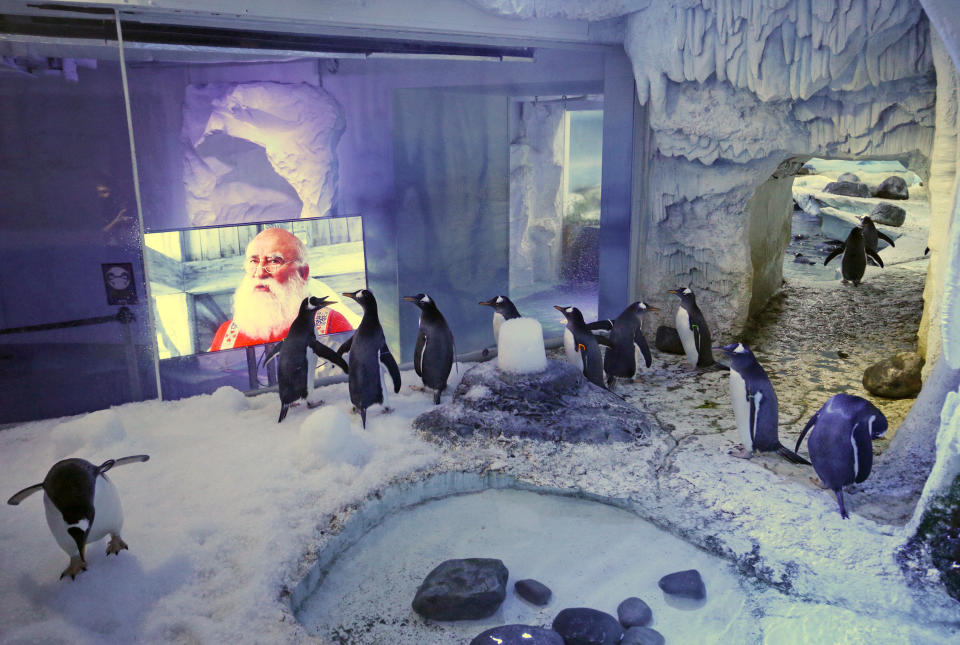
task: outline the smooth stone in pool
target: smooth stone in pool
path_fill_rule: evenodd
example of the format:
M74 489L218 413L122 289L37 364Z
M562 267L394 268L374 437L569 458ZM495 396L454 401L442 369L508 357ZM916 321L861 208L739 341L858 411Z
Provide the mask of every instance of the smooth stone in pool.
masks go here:
M665 576L659 580L658 585L663 592L667 594L693 600L702 600L706 598L706 591L704 583L700 574L697 570L691 569L672 573Z
M470 620L488 617L496 612L506 596L506 584L509 574L503 562L497 559L472 558L446 560L427 575L417 592L412 604L414 610L425 618L442 621Z
M617 613L620 623L624 629L636 626L644 626L650 623L652 619L652 610L644 601L636 597L630 597L621 602L617 609Z
M525 600L539 606L545 606L549 601L552 595L551 589L538 581L533 579L524 579L516 582L514 586L516 593Z
M618 645L624 633L618 621L612 615L590 608L568 608L561 611L554 620L552 624L553 630L562 636L565 645Z
M516 624L495 627L485 631L471 640L469 645L565 645L562 637L554 631L539 627Z
M632 627L626 631L619 645L665 645L665 639L662 634L655 630L650 628L637 626L639 627Z

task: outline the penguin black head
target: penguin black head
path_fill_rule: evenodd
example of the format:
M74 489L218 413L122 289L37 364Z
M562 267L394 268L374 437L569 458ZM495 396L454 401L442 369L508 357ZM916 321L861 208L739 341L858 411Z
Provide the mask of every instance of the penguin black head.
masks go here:
M554 308L561 312L565 317L567 321L584 325L585 323L582 314L578 308L571 306L562 306L554 305Z
M633 304L636 314L641 315L649 311L660 311L659 308L649 305L645 302L643 300L639 300Z
M323 308L335 303L337 302L335 301L328 300L327 296L319 297L310 296L302 301L300 309L301 312L315 310Z
M43 489L61 515L69 535L76 543L81 561L85 562L85 545L95 516L94 499L95 481L98 475L112 467L115 462L111 460L98 467L83 459L73 458L57 462L49 471L43 482Z
M513 302L507 296L499 295L487 301L480 301L478 304L492 307L496 313L500 314L507 320L522 317Z
M683 300L688 299L694 299L695 297L694 292L688 287L682 287L678 288L669 290L669 292L679 297Z
M736 368L738 364L742 365L756 360L754 355L750 349L742 343L732 343L727 345L713 348L714 350L721 351L730 359L732 367Z
M429 295L423 293L419 293L414 296L405 296L401 299L416 304L421 310L428 309L437 309L436 304Z
M368 306L376 307L376 301L372 292L367 289L361 289L354 292L348 292L342 293L343 296L348 297L354 300L366 310Z

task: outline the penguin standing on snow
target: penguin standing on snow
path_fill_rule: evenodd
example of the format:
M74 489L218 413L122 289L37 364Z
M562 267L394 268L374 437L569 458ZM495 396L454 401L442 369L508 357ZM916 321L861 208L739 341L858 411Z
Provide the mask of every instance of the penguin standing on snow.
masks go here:
M865 272L868 256L872 258L882 269L884 265L882 260L876 251L867 248L864 239L863 230L858 226L851 229L843 245L833 250L824 261L825 267L833 258L842 253L841 272L844 284L851 280L855 287L859 285Z
M493 308L493 326L495 345L499 343L499 331L502 324L507 320L513 319L522 317L514 304L508 297L500 295L489 300L479 302L480 305L489 306Z
M651 306L640 300L629 305L613 322L609 338L611 346L604 355L604 370L607 376L607 386L612 389L617 377L630 379L634 377L639 368L640 355L642 355L645 365L649 368L652 363L651 351L642 332L643 316L648 311L660 311L655 307Z
M775 451L790 462L810 465L806 460L780 443L778 436L778 400L768 376L750 349L741 343L733 343L716 349L723 351L730 360L730 369L729 386L738 432L742 442L732 454L742 458L749 458L754 451Z
M422 380L425 386L434 390L434 403L439 405L442 392L446 388L448 379L454 360L454 340L453 335L436 304L427 294L420 293L415 296L404 296L403 300L416 304L421 310L418 332L414 353L414 367L417 374Z
M119 496L114 484L106 477L106 472L116 465L148 461L149 455L135 455L115 460L111 459L98 466L79 458L72 458L59 461L51 467L42 483L33 485L18 492L8 500L8 504L17 505L25 498L42 489L44 493L44 507L48 526L56 542L70 557L70 563L59 578L69 575L72 579L81 572L86 570L85 549L87 544L97 541L109 534L111 538L105 554L117 554L128 547L119 534L123 523L123 514Z
M866 251L871 250L878 254L878 244L880 239L883 240L892 247L895 247L894 241L885 234L877 229L872 219L868 216L860 217L863 238ZM868 255L867 259L872 262L873 258Z
M390 411L385 404L385 389L381 363L389 371L394 384L394 392L399 393L401 386L401 378L399 368L386 343L385 336L378 315L377 303L372 292L366 289L362 289L355 292L341 294L356 301L363 309L363 316L354 334L336 352L341 356L349 351L349 390L351 402L360 413L363 428L365 428L366 408L378 403L384 406L384 412Z
M599 387L605 388L603 369L603 362L597 337L588 328L579 309L571 306L563 307L555 305L554 308L563 313L566 320L566 325L564 333L564 345L568 360L582 370L587 379Z
M808 449L813 468L825 486L834 491L842 518L847 519L842 488L846 485L865 482L871 471L873 455L871 441L884 435L888 426L887 420L881 411L868 401L860 397L841 393L833 396L810 419L799 436L796 446L797 451L809 430Z
M313 390L315 356L332 362L348 373L348 367L341 355L319 342L316 338L314 319L315 311L335 303L324 298L311 297L304 298L301 303L298 315L291 324L285 339L273 347L265 358L265 363L279 353L277 370L278 374L278 390L281 401L281 408L278 423L283 421L290 405L301 399L306 399ZM320 404L312 404L308 402L308 406L313 407Z
M676 328L689 363L694 367L707 367L714 363L710 330L702 313L697 305L694 293L690 287L669 290L669 292L678 296L680 301L675 318Z

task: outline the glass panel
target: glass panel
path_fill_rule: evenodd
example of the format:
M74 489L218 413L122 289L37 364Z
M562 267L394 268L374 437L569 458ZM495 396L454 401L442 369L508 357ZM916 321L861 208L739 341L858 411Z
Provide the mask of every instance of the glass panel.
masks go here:
M128 134L118 49L104 44L82 49L53 40L9 35L2 42L3 66L0 76L0 185L4 185L4 198L0 204L0 410L0 424L77 413L156 396L156 385Z

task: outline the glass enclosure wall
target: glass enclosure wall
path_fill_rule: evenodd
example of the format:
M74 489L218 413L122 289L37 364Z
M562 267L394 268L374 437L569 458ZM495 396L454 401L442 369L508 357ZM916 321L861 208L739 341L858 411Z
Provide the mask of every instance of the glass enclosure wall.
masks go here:
M157 396L149 311L140 250L140 238L121 74L117 46L90 50L76 46L10 37L3 39L0 72L0 179L4 194L0 212L0 424L84 412Z

